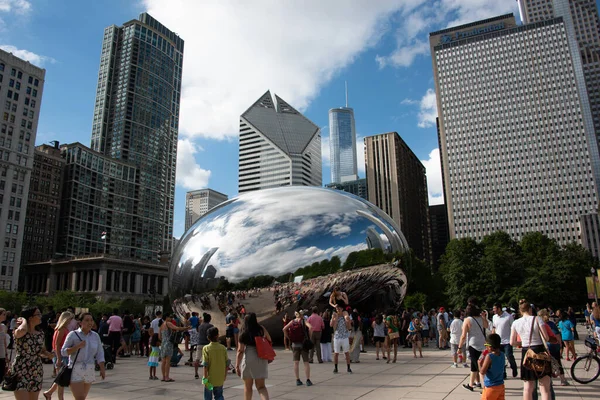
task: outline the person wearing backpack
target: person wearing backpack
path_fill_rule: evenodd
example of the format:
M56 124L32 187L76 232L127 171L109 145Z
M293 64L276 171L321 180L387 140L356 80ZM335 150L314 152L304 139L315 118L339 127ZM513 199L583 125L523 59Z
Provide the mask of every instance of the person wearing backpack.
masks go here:
M308 339L308 330L313 329L309 322L305 321L302 311L295 313L295 319L290 322L283 328L284 334L287 334L292 344L294 367L294 371L296 379L296 385L299 386L303 385L303 384L299 377L299 365L301 356L304 364L304 368L306 377L306 386L312 386L312 383L310 379L310 365L308 361L309 355L308 353L310 349L305 346L305 342L313 343Z

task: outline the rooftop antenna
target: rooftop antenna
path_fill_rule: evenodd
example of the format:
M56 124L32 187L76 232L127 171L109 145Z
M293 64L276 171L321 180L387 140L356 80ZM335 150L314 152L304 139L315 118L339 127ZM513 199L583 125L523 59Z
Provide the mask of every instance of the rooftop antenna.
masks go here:
M348 92L347 81L345 81L345 90L346 104L346 108L348 108Z

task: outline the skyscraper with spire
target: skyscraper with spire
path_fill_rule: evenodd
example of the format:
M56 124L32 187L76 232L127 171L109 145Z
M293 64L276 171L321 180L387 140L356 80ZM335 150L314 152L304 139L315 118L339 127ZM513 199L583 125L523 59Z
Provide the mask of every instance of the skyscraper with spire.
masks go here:
M353 109L348 107L348 91L346 85L346 103L345 107L335 108L329 110L329 128L331 179L331 183L340 183L348 181L358 180L357 169L356 138L354 113Z
M319 127L305 117L277 95L272 96L268 90L247 110L240 116L239 156L239 193L288 185L315 186L322 186L321 136Z

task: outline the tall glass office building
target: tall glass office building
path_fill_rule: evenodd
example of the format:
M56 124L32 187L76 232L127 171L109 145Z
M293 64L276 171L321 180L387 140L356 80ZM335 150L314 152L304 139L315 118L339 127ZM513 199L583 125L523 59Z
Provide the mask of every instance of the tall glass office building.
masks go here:
M112 26L106 28L104 32L93 122L91 145L92 149L107 156L129 163L137 167L136 182L138 186L132 225L133 237L131 247L136 249L132 257L150 261L158 261L161 253L170 253L172 245L176 163L184 42L180 37L146 13L142 13L138 19L127 22L122 27ZM109 227L108 238L112 236Z
M330 152L331 178L331 183L341 183L347 181L358 180L357 169L356 140L354 113L352 108L345 107L329 109Z

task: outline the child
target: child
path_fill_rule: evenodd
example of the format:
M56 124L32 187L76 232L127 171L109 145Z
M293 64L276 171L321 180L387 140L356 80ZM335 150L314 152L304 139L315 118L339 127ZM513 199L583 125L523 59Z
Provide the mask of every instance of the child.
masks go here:
M469 365L463 357L464 355L466 358L466 345L463 345L463 349L459 349L458 346L460 343L460 339L462 332L463 322L460 318L461 313L460 310L455 310L453 314L454 314L454 318L450 325L450 340L451 350L453 358L453 362L452 367L457 368L458 364L462 363L465 361L463 365L466 369Z
M420 358L423 358L422 351L422 338L421 334L422 326L419 318L417 316L412 322L411 320L408 331L409 333L407 339L408 340L412 341L413 345L413 352L414 358L417 358L416 352L418 348Z
M501 349L501 339L499 335L495 334L490 334L487 338L486 351L478 361L480 374L485 376L484 381L484 387L481 400L505 400L504 374L505 356Z
M159 365L159 359L161 342L159 338L159 334L155 333L152 337L150 342L151 346L151 352L149 356L148 363L149 368L150 366L150 375L149 380L158 380L156 373L157 366Z
M211 343L202 349L202 357L204 369L204 373L202 381L205 387L204 392L204 400L210 400L214 399L218 400L223 399L223 385L226 379L227 373L227 351L225 347L218 342L219 333L218 328L213 327L207 330L207 336Z

